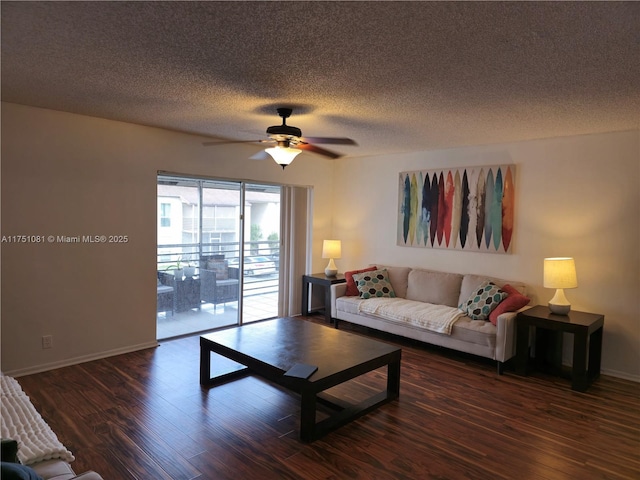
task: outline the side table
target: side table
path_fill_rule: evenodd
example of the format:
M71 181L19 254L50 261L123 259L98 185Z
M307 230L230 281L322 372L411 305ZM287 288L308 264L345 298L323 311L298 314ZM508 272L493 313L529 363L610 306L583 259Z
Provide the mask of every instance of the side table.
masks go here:
M323 273L318 273L312 274L303 275L302 280L302 307L301 309L302 315L307 316L311 311L309 308L309 296L310 284L318 285L324 287L324 310L325 318L329 324L331 321L331 285L347 282L346 281L344 274L338 274L334 277L328 277Z
M534 327L536 331L536 360L540 360L543 355L551 353L554 371L560 371L562 367L562 333L570 333L574 335L573 362L571 374L572 389L584 392L595 379L599 377L601 361L604 315L588 313L573 310L567 315L555 315L545 306L536 306L518 314L516 320L517 329L516 352L516 374L527 376L530 358L529 343L530 327ZM540 329L547 330L552 334L551 352L538 340L544 338L543 332L539 332Z

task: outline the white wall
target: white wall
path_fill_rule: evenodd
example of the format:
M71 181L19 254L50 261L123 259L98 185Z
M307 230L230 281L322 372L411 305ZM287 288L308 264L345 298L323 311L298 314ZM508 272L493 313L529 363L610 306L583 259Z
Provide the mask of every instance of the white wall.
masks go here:
M156 178L157 170L314 187L313 236L313 271L322 271L327 261L320 258L323 238L341 238L344 257L336 262L341 271L374 262L425 267L448 271L480 273L528 282L534 303L546 303L554 292L542 287L542 258L567 254L576 258L579 288L565 292L575 309L605 314L603 372L640 380L640 193L640 133L636 131L533 141L504 145L484 146L334 161L301 155L284 172L272 163L246 160L253 151L244 146L202 148L201 137L90 117L2 103L2 235L129 235L127 244L1 244L1 370L18 374L155 345ZM506 255L401 247L396 245L397 175L401 171L458 166L489 165L513 162L518 166L515 228L513 254ZM41 336L54 335L54 349L42 350Z
M153 128L54 111L2 103L2 235L68 235L128 235L128 242L120 244L11 243L2 243L1 286L1 367L4 372L16 375L155 345L156 331L155 307L156 231L156 178L158 170L222 178L295 185L313 185L315 199L313 233L316 244L330 234L330 228L333 161L302 154L284 171L272 162L247 160L256 151L244 145L203 147L201 137ZM53 349L41 349L42 335L53 335ZM313 259L319 269L322 262L319 252Z
M408 265L462 273L478 273L527 282L533 297L532 304L546 304L554 292L542 287L543 258L551 256L574 256L576 263L579 287L565 292L574 309L605 314L605 320L602 368L603 372L640 381L640 193L640 131L539 140L503 145L481 146L356 159L337 163L334 189L340 201L334 211L334 236L343 241L339 270L343 271L376 262L394 265ZM398 172L447 167L505 164L517 164L516 218L513 254L506 255L396 246Z

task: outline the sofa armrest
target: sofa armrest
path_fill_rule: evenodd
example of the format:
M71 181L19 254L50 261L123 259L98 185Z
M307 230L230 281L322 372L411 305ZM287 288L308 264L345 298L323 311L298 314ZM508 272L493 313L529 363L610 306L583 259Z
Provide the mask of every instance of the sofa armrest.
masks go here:
M337 309L336 308L336 299L345 295L347 286L346 287L346 283L342 283L338 284L333 284L330 286L331 296L331 318L336 318Z
M104 480L102 476L99 474L93 471L88 471L74 477L69 480Z
M516 329L515 322L516 312L505 312L497 317L496 330L496 339L495 360L502 362L507 361L515 355L515 339Z
M347 284L345 283L338 283L340 284L335 284L331 285L332 298L337 298L345 295L346 294Z
M504 362L515 356L516 352L516 318L518 314L523 311L528 310L531 306L526 306L514 312L506 312L497 316L496 333L496 342L495 361Z

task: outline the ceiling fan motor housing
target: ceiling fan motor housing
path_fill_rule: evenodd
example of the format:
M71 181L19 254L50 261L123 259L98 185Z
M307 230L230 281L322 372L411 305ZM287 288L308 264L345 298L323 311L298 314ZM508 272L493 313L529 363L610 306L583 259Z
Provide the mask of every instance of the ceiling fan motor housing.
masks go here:
M301 137L302 135L301 131L299 128L286 125L279 125L277 126L272 126L267 129L266 133L269 135L278 136L282 135L288 137Z
M269 127L266 132L269 135L280 137L281 136L289 138L292 137L301 137L302 135L301 129L292 126L286 125L286 119L292 114L292 109L288 108L278 108L277 111L279 116L282 117L282 125L278 125Z

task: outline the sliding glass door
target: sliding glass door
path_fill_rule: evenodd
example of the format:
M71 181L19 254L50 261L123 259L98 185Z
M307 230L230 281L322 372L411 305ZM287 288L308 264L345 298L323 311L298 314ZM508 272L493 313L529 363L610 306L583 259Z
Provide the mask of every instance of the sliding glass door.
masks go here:
M245 197L244 224L243 268L242 309L243 315L242 319L243 323L276 317L278 312L280 261L280 187L251 184L246 184L244 190Z
M278 313L280 230L280 187L274 186L167 176L158 176L158 232L157 255L158 296L157 301L157 338L162 339L208 331L217 328L276 317Z

